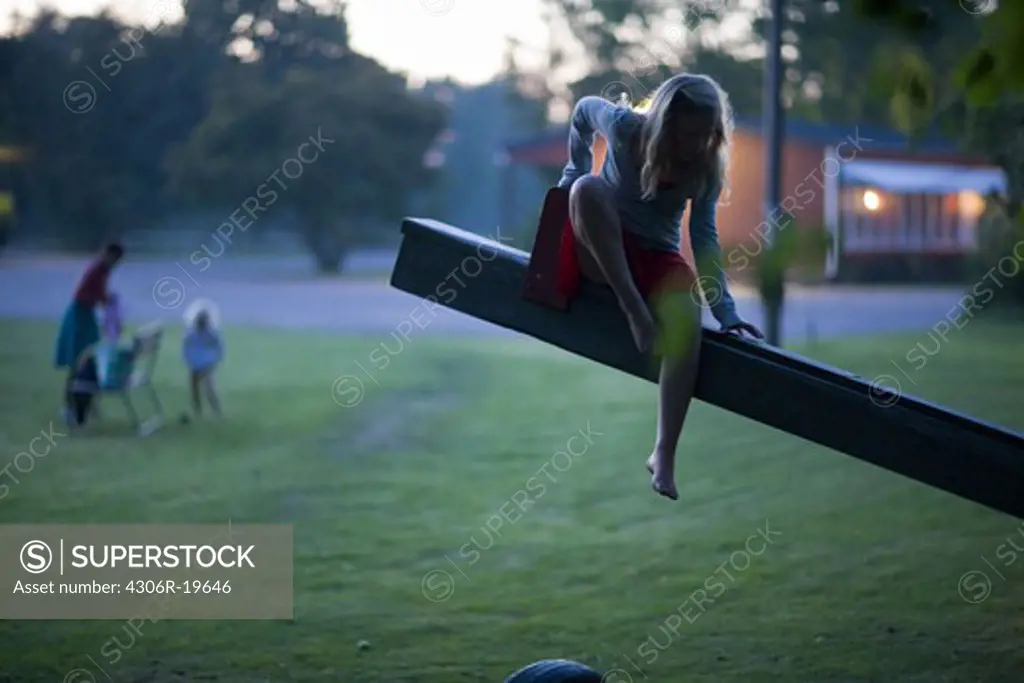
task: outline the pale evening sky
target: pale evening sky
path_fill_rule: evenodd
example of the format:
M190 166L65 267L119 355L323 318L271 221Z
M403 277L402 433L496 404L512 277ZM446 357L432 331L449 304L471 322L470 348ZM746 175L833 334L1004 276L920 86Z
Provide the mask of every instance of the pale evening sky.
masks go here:
M347 15L353 49L377 59L390 68L406 72L416 79L450 76L467 83L486 82L501 69L506 36L511 35L521 40L525 45L543 49L547 42L547 33L542 18L542 0L349 0ZM93 14L108 6L123 18L155 23L162 15L172 19L180 15L180 0L22 0L5 0L5 8L31 14L44 4L70 15ZM6 10L0 21L0 28L9 29Z

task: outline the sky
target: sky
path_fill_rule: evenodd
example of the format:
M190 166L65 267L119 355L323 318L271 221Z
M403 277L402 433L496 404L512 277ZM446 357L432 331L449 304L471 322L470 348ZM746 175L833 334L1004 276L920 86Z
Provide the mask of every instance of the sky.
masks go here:
M413 81L450 76L469 85L486 82L502 69L506 35L514 36L524 42L528 59L531 47L541 51L547 43L547 33L542 18L542 0L348 0L347 15L352 46L358 52L371 56L390 68L409 74ZM10 0L2 0L5 7L31 15L45 4L69 15L93 14L108 6L125 19L146 21L171 13L169 17L180 16L180 0ZM5 15L0 21L0 29L9 29L9 23Z

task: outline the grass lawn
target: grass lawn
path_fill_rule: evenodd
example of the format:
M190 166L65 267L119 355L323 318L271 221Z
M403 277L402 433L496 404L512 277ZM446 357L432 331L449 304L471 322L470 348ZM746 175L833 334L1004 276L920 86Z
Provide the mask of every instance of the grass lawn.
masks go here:
M654 496L642 465L650 443L655 396L652 386L532 342L415 339L376 372L368 357L385 338L232 331L226 332L230 358L220 378L225 421L168 427L146 440L118 434L119 407L112 402L91 434L66 437L0 500L1 523L289 523L295 534L295 618L292 622L159 621L132 638L121 621L7 621L0 624L0 681L279 681L496 682L530 660L563 656L619 673L607 681L844 683L877 681L1021 683L1024 667L1024 559L1006 554L1009 540L1024 549L1024 527L1015 520L705 405L695 405L681 449L679 504ZM977 322L956 335L915 377L924 396L1006 425L1023 428L1021 328ZM2 321L0 328L0 453L10 460L54 417L59 378L49 374L52 326ZM874 377L924 335L820 344L814 357ZM187 404L173 337L157 378L165 402L175 414ZM362 373L356 362L375 373L360 404L343 409L331 397L336 377ZM957 590L961 576L972 570L987 571L992 582L988 598L972 605ZM590 439L574 439L575 460L558 457L573 435L589 429ZM779 396L800 411L799 396ZM977 574L967 597L977 596Z

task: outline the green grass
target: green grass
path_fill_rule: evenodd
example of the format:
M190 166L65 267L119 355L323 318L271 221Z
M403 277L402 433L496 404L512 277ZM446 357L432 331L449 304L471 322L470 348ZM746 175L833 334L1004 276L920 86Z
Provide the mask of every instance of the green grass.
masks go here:
M1021 522L704 405L695 405L681 446L680 503L673 504L652 494L643 464L650 443L655 396L651 386L535 343L414 339L369 381L363 402L346 410L331 399L334 378L373 369L370 353L390 337L347 338L228 330L229 358L220 378L226 421L169 427L145 440L118 433L118 405L108 404L102 428L65 439L0 501L1 523L290 523L295 533L295 617L293 622L162 621L147 625L115 664L101 653L115 637L128 644L123 621L19 621L0 624L0 681L58 681L76 667L119 681L499 681L516 667L540 658L565 657L630 674L608 681L845 683L874 681L1019 683L1024 666L1024 559L1008 566L994 554L1010 537L1024 549ZM1007 425L1024 428L1019 396L1024 376L1020 328L978 322L963 330L914 378L928 398ZM59 377L47 382L52 327L0 322L0 453L12 456L53 417ZM815 357L873 378L920 339L922 335L821 345ZM157 380L172 412L185 408L184 383L172 337ZM768 522L773 542L742 571L722 565ZM991 596L971 605L957 593L960 576L975 568L993 575ZM423 576L435 570L450 572L455 592L439 603L424 597ZM567 470L555 453L589 423L593 441ZM528 509L489 535L485 525L516 495ZM547 464L546 490L516 494ZM699 607L690 596L704 587L713 599ZM778 396L801 411L800 396ZM1000 567L1003 579L994 576L981 557ZM427 589L442 587L435 571Z

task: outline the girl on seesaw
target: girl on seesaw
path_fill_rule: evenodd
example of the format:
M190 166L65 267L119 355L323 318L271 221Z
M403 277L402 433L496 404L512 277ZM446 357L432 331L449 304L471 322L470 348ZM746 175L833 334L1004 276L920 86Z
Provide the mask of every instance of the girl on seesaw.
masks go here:
M657 326L649 304L658 310L665 295L674 293L675 315L686 321L687 344L683 354L666 355L661 361L657 431L653 452L646 461L655 492L673 500L679 499L674 474L677 444L696 385L701 329L700 304L692 294L698 279L681 254L681 222L688 201L690 205L689 231L694 257L705 281L714 281L717 291L704 293L722 330L763 339L760 330L739 318L725 284L716 224L716 205L724 183L733 123L727 96L715 81L703 75L681 74L666 80L653 96L648 110L642 113L595 96L581 98L574 110L570 127L569 161L557 186L570 189L569 202L570 222L563 240L560 280L565 293L574 294L580 275L611 287L625 316L638 349L645 354L654 350ZM599 175L591 174L593 158L591 147L595 134L603 136L607 151Z

